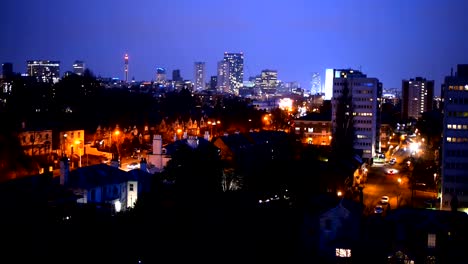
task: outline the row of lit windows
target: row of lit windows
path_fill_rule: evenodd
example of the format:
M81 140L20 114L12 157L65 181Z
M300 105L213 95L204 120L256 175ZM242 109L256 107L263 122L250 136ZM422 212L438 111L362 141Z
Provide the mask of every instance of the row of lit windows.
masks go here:
M369 112L365 113L360 113L354 112L353 115L356 116L373 116L373 114Z
M462 97L456 97L454 98L450 98L447 100L445 100L449 103L447 104L458 104L463 105L468 104L468 98Z
M447 129L462 130L466 130L468 129L468 125L464 124L463 125L461 124L447 124Z
M366 135L360 135L360 134L356 136L358 139L365 139L370 138Z
M370 82L368 83L352 82L348 82L348 85L353 86L360 86L373 87L374 85L375 84ZM334 85L337 86L342 86L343 84L343 82L335 82Z
M30 135L29 137L29 141L30 143L34 143L36 138L35 137L34 135ZM42 139L42 134L37 134L37 138L40 142ZM49 135L48 133L44 135L44 140L48 140L49 139ZM28 137L24 136L22 138L23 143L26 143L26 138Z
M449 117L468 117L468 112L451 111L450 111L447 113Z
M453 86L451 85L447 88L450 90L466 91L468 91L468 84L466 85L455 85Z
M464 137L447 137L446 140L447 142L452 143L466 143L468 142L468 138Z
M463 150L457 149L455 150L447 150L446 152L446 156L449 157L467 157L468 155L468 150Z

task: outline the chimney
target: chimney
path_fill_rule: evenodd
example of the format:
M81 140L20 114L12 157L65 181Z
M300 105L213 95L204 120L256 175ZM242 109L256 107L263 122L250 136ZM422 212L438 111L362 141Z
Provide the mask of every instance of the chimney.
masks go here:
M69 166L68 157L65 156L61 158L60 163L60 184L64 186L68 185L69 171Z

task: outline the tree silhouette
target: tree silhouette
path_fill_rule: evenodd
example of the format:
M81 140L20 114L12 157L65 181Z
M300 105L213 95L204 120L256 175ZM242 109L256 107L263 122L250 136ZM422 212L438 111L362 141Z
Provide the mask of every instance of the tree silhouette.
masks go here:
M352 172L347 169L353 167L352 163L356 154L354 149L355 137L354 121L353 116L352 94L350 90L348 80L344 78L342 93L337 99L336 103L335 120L335 127L334 125L331 146L331 153L329 161L332 171L340 170L336 173L334 173L333 179L338 186L344 183L345 179L351 176L352 178Z

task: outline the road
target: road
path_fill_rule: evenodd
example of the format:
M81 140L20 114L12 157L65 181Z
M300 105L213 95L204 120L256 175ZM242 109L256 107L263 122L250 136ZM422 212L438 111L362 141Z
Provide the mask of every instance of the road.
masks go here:
M372 214L375 206L379 203L382 196L385 195L390 196L388 209L394 209L399 207L410 206L421 208L426 208L431 207L424 202L437 196L436 192L431 192L415 190L412 193L410 184L408 181L409 170L405 170L404 167L407 166L404 162L405 153L398 154L394 155L397 161L395 165L385 164L375 164L370 167L368 171L367 178L363 191L365 210L365 214Z

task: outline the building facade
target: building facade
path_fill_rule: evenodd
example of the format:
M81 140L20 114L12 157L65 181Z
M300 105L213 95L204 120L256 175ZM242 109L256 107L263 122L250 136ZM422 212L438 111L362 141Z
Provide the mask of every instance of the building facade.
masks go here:
M352 105L352 113L347 113L353 116L355 136L354 149L362 151L362 160L369 160L373 158L380 147L380 99L382 95L382 85L377 78L371 78L359 71L350 69L345 69L341 70L335 69L333 73L333 94L331 102L332 104L332 120L333 134L336 128L336 112L339 99L342 95L345 84L348 87Z
M84 61L77 60L73 63L72 67L73 65L73 70L74 74L76 74L82 76L84 73L85 69L85 65Z
M196 91L204 90L205 88L205 78L206 72L205 63L203 62L195 62L194 67L194 75L195 73L194 79L195 87L194 87Z
M233 94L238 95L239 89L242 88L243 84L244 68L244 55L241 51L241 53L231 53L225 52L223 61L228 63L229 71L229 92Z
M55 83L59 81L60 77L60 61L40 60L28 60L27 63L27 72L28 76L36 77L37 82L48 82Z
M402 81L402 119L406 120L409 119L413 119L417 120L423 112L426 112L432 110L432 102L434 94L434 80L427 80L421 77L415 77L417 78Z
M468 207L468 64L458 64L456 73L446 77L442 86L441 96L443 99L443 123L442 142L441 157L442 161L441 168L441 209L451 209L451 204L456 203L462 207Z

